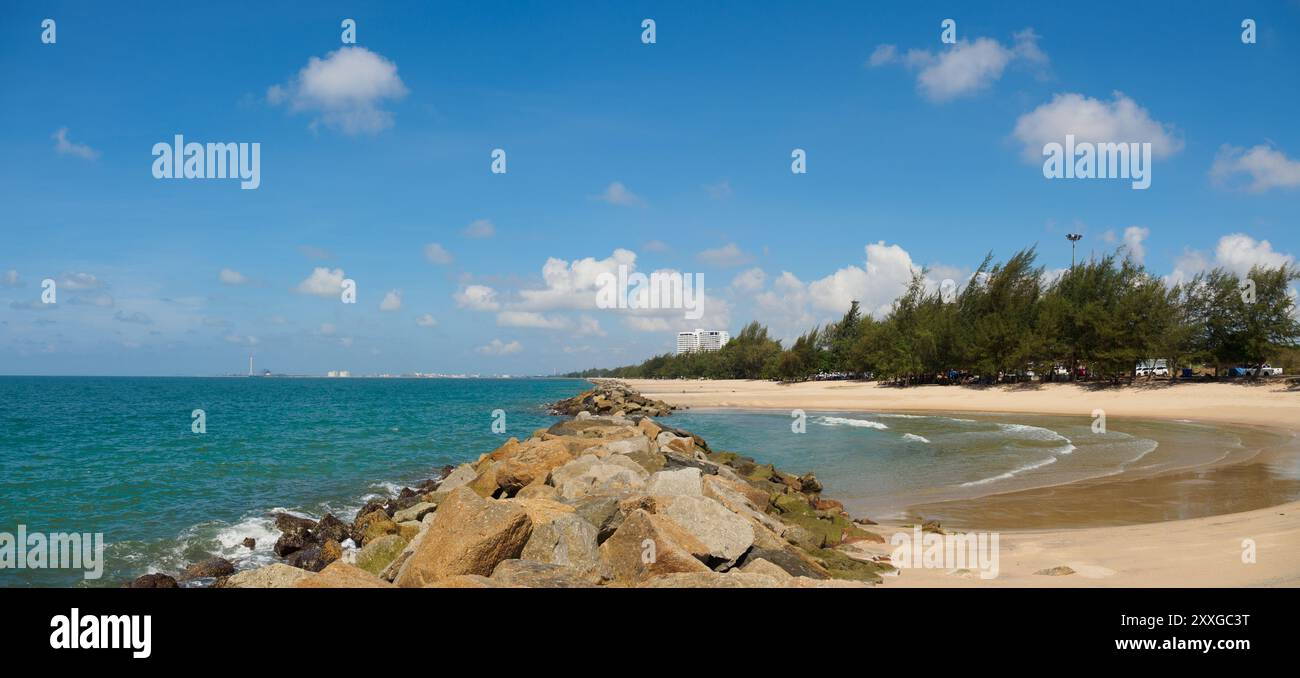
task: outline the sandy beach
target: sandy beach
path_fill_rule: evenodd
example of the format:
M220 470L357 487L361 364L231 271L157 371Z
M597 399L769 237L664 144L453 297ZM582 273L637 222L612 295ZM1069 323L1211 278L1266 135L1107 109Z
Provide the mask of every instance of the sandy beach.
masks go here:
M1073 529L1000 530L1000 570L998 578L985 580L969 572L938 569L909 569L886 579L886 586L956 587L1153 586L1300 586L1300 501L1232 514L1127 526ZM1255 426L1294 433L1300 418L1300 393L1287 391L1284 384L1204 384L1158 385L1098 389L1069 384L977 388L926 386L898 389L867 382L810 382L790 385L744 380L705 381L628 380L629 385L650 397L693 408L790 409L843 411L1028 413L1090 416L1097 408L1116 418L1163 419ZM1254 540L1256 563L1243 563L1243 540ZM886 535L911 529L902 523L884 523L876 530ZM1035 572L1065 566L1075 573L1051 577ZM882 555L892 550L888 545L861 546L868 553Z
M1095 409L1104 409L1108 417L1190 420L1287 428L1300 426L1300 391L1287 391L1285 385L1276 383L1254 385L1223 383L1136 386L1121 388L1092 388L1069 384L982 387L918 386L907 388L884 387L872 382L829 381L789 384L744 380L695 381L681 380L627 380L628 385L646 395L678 405L697 407L905 412L912 411L1033 413L1090 416Z

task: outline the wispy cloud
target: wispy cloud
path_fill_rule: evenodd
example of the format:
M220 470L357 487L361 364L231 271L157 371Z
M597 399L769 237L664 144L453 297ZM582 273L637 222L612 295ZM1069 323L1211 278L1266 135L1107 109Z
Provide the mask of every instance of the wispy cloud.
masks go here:
M469 224L462 232L463 235L470 238L489 238L495 235L495 226L490 220L484 219L478 219Z
M1009 47L992 38L980 37L972 41L959 41L946 49L935 52L915 48L902 55L894 44L877 45L866 65L874 68L896 63L917 72L917 87L926 98L935 102L943 102L977 93L988 88L1001 77L1009 64L1020 62L1043 71L1049 59L1038 45L1039 36L1030 27L1014 34L1012 43Z
M87 145L73 142L68 137L69 131L67 127L61 127L52 134L51 138L55 140L55 152L61 155L69 155L89 160L95 160L100 156L100 152Z
M642 207L646 206L645 200L639 196L633 193L622 183L618 181L614 181L608 185L603 193L594 198L612 205Z

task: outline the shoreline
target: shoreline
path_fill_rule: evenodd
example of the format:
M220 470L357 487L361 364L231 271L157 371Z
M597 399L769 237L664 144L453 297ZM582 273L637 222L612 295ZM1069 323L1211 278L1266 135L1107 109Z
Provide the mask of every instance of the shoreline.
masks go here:
M1143 587L1224 586L1300 586L1300 499L1258 509L1200 517L1104 527L1024 528L1002 530L1003 575L988 581L957 571L937 569L902 570L898 576L884 577L886 587L1064 587L1097 586ZM791 385L740 380L715 381L627 380L628 386L675 405L718 410L820 410L854 412L1033 414L1090 416L1093 409L1105 409L1108 417L1224 424L1266 429L1295 439L1297 432L1281 423L1300 421L1300 395L1277 384L1190 384L1093 389L1071 384L1046 384L1035 388L938 386L886 387L860 382L813 382ZM1252 539L1259 555L1257 563L1243 564L1244 542ZM909 529L907 521L880 521L883 531ZM1034 573L1063 566L1074 572L1066 576L1047 576ZM881 553L880 547L864 552ZM1037 491L1023 490L1008 495Z
M1157 384L1120 387L1088 387L1067 383L977 387L928 385L904 387L883 386L873 382L831 381L784 384L754 380L672 380L630 379L622 381L646 396L693 408L785 410L794 409L839 411L922 412L955 412L997 414L1046 414L1089 417L1094 409L1104 409L1108 417L1175 420L1259 426L1295 433L1280 422L1300 421L1300 393L1273 382L1256 384L1216 383Z

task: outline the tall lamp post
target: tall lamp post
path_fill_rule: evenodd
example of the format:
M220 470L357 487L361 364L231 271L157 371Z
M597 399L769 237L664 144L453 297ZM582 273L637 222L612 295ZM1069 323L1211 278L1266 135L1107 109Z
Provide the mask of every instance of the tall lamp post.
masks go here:
M1075 266L1076 261L1075 256L1076 243L1083 238L1082 234L1070 233L1066 237L1071 243L1071 271ZM1077 377L1078 361L1077 353L1072 347L1071 356L1071 362L1069 370L1070 372L1069 377L1071 381L1075 381Z
M1072 255L1072 269L1075 265L1075 253L1076 243L1083 237L1082 234L1076 234L1072 233L1067 235L1067 239L1071 241Z

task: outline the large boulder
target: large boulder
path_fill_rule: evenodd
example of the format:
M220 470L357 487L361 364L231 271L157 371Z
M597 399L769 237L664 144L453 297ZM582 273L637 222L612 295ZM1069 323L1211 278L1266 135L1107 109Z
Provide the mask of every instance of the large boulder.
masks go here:
M779 588L784 582L764 574L744 572L729 572L725 573L706 571L707 572L677 573L656 576L639 584L639 588Z
M138 577L125 586L125 588L179 588L177 581L171 576L161 573L150 573Z
M746 553L738 563L742 570L755 560L762 559L780 568L791 575L797 577L805 577L817 579L826 579L830 577L830 573L822 566L805 553L792 547L787 547L779 549L761 548L756 546Z
M535 524L531 536L521 552L520 558L541 563L569 566L583 573L593 573L600 567L600 556L597 539L599 529L574 513L570 513L545 523Z
M644 455L649 453L651 448L648 440L642 435L635 433L635 429L624 429L628 432L626 437L605 442L599 446L611 454L631 455Z
M419 529L393 561L379 574L380 578L390 582L396 579L409 559L419 547L428 531L428 527L431 525L436 513L429 513L421 520Z
M501 585L489 578L481 575L455 575L434 582L426 586L426 588L472 589L485 588L500 588Z
M500 561L518 557L531 534L532 522L523 508L506 502L483 499L467 488L459 488L451 493L435 513L416 550L405 563L394 582L403 587L419 587L453 575L466 574L490 575Z
M706 547L704 551L692 551L695 555L716 566L731 565L752 546L755 532L748 521L732 512L715 500L701 496L678 495L665 497L656 497L657 513L671 521Z
M457 488L468 484L476 478L478 473L470 464L462 464L454 469L451 473L446 476L437 484L437 492L449 492Z
M312 575L307 571L280 563L274 563L260 568L239 572L220 580L220 588L292 588L300 581Z
M514 455L501 462L495 476L497 485L509 495L513 495L526 486L539 479L545 480L551 470L572 460L572 456L562 441L553 439L534 442L530 440Z
M311 572L320 572L331 562L330 555L320 546L312 545L294 552L285 558L285 564Z
M639 491L644 487L647 473L640 465L620 455L613 455L603 460L593 455L585 455L551 471L551 480L562 500L571 500L586 496L599 495L611 495Z
M669 520L641 509L636 509L629 513L617 529L600 547L600 555L611 577L616 581L624 583L637 583L658 575L679 572L707 572L710 568L694 556L694 552L707 551L707 547Z
M786 570L763 558L753 558L748 560L744 566L735 569L738 571L766 575L783 582L793 578Z
M380 579L374 575L353 565L340 561L336 561L317 573L304 578L295 584L295 588L392 588L393 585Z
M408 542L399 535L385 535L369 542L357 552L355 560L356 566L379 577L384 570L402 551Z
M519 559L509 559L501 562L495 569L490 579L499 585L510 587L546 588L585 588L594 585L578 569L564 565L538 562Z
M349 526L332 514L327 513L316 525L312 530L313 536L322 543L331 540L341 543L350 537L350 531Z
M358 545L363 545L370 540L386 535L399 533L399 529L396 524L384 510L375 510L363 515L359 515L353 523L351 534L352 541Z
M700 469L692 468L682 468L669 471L660 471L651 475L644 491L648 495L659 496L682 495L703 496Z
M212 578L228 576L234 573L235 569L231 562L223 558L213 557L200 562L194 563L183 569L177 577L178 581L186 581L203 578Z
M396 511L391 519L398 524L409 521L419 521L427 514L437 509L436 504L429 502L419 502L408 508Z
M539 525L551 522L565 516L574 514L575 510L571 505L550 499L532 498L522 499L514 498L514 499L499 500L505 504L520 507L526 512L535 529Z

